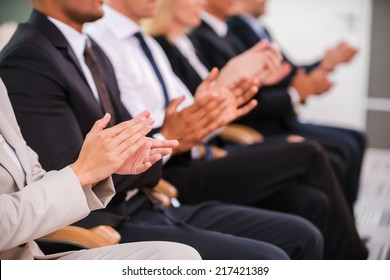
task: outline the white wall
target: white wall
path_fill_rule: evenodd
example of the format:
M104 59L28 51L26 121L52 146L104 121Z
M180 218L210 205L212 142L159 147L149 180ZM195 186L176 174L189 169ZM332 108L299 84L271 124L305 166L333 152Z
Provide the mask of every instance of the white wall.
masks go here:
M335 85L331 91L320 97L312 97L301 111L301 115L312 122L341 125L356 128L364 129L366 117L367 95L369 71L369 61L372 0L268 0L267 11L264 20L275 38L289 58L298 64L317 60L322 56L327 47L331 47L343 39L359 48L360 52L352 63L340 66L335 72L331 74L331 78Z

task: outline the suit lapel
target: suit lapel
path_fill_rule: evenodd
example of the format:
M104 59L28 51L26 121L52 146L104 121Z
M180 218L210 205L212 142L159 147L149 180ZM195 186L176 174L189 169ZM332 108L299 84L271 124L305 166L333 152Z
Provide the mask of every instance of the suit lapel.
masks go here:
M61 32L45 15L35 10L33 10L29 20L29 24L41 32L50 42L53 45L64 55L64 57L71 61L75 66L80 76L89 87L89 85L79 62L73 50L68 42Z
M209 34L211 40L210 41L217 45L218 48L220 52L224 53L227 57L234 57L236 54L237 53L233 50L232 50L230 42L227 45L226 41L229 39L227 37L223 38L218 35L206 22L202 22L202 24L201 28L204 29L207 34Z

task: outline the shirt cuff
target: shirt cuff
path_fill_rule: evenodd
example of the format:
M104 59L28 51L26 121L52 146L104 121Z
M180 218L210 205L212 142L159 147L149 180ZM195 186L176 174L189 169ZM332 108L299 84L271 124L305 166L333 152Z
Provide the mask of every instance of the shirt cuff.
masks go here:
M300 105L301 105L300 98L299 94L295 88L291 86L289 86L287 90L287 92L290 97L292 106L293 106L295 110L299 109Z
M152 136L152 137L159 140L166 140L166 138L161 133L157 133ZM162 163L163 165L167 163L171 157L170 153L169 155L164 156L162 159Z

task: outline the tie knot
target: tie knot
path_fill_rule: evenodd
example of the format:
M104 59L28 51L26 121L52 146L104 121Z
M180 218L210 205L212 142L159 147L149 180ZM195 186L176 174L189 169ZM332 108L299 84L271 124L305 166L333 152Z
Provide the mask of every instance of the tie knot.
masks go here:
M91 47L87 44L85 44L84 51L83 53L84 57L89 57L94 58L95 56Z
M134 36L135 37L139 40L141 41L145 41L144 40L143 34L139 31L135 33Z

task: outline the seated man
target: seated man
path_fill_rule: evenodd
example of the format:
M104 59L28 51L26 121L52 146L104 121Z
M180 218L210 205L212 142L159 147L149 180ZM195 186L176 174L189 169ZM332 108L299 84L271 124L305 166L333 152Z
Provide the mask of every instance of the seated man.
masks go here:
M117 245L96 249L67 252L50 256L45 256L33 240L78 220L88 215L90 211L106 206L113 196L115 192L110 176L112 172L128 174L135 174L143 171L162 156L168 153L170 149L155 150L154 146L166 147L171 148L175 143L170 141L166 143L144 138L150 129L151 120L145 112L132 120L104 130L110 118L108 115L96 122L86 138L77 160L71 165L60 170L47 173L41 168L36 155L26 144L21 134L4 86L0 78L0 218L1 222L0 231L0 259L103 259L199 259L199 254L191 248L185 245L166 242L144 242ZM108 144L113 146L109 151L103 147ZM149 156L151 152L156 153L151 157ZM110 160L114 155L115 161Z
M58 169L70 164L76 159L83 141L95 120L108 111L112 116L110 126L132 118L120 100L120 94L111 63L97 44L82 33L83 24L103 17L102 2L93 0L70 1L32 0L34 9L28 22L19 26L17 31L9 43L0 54L0 74L8 88L8 92L23 134L27 141L39 155L44 167ZM148 188L155 186L161 177L161 163L158 162L146 172L140 175L113 175L116 195L103 211L96 211L78 223L87 228L100 224L110 225L119 231L122 237L121 242L140 241L173 241L183 243L195 248L203 259L307 259L322 257L322 239L318 231L308 222L298 217L245 207L212 202L195 205L184 205L177 208L161 209L159 204L152 204L146 195L150 193ZM218 106L217 100L212 97L205 100ZM276 232L289 232L289 234L273 234ZM18 79L23 75L23 83Z

